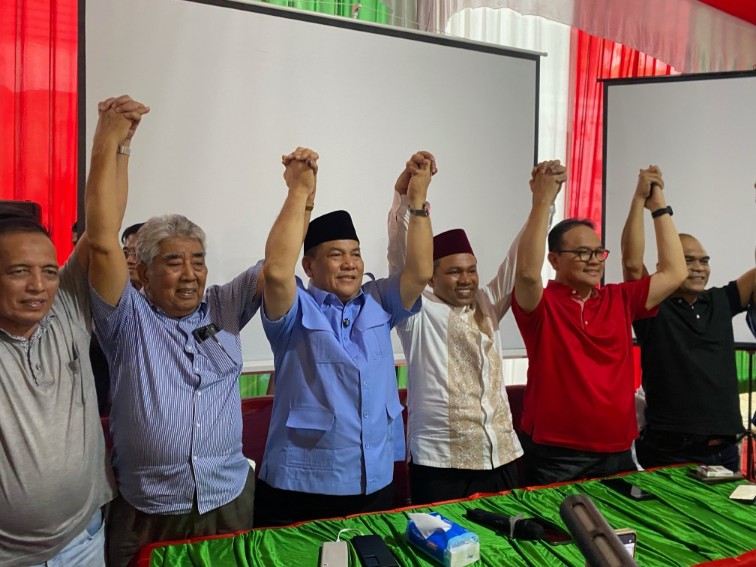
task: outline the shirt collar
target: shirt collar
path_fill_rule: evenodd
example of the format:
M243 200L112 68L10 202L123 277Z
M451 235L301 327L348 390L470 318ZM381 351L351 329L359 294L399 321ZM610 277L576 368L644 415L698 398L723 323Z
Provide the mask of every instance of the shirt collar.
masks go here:
M693 303L689 303L684 297L680 296L674 296L667 298L676 304L681 305L688 307L694 306L698 304L709 304L709 299L706 293L699 293L696 297Z
M1 332L12 340L20 342L26 342L31 343L37 340L49 327L52 321L55 317L54 313L51 312L46 315L40 321L29 339L12 334L2 329L0 331Z
M339 298L332 293L323 290L315 286L310 279L308 283L307 290L321 308L325 305L344 305ZM347 302L347 304L354 302L363 302L363 292L361 286L358 293L358 294ZM298 279L298 285L302 286L302 282Z
M199 312L203 318L207 314L208 310L208 305L205 299L203 298L195 311L183 317L178 318L167 315L165 311L160 307L152 303L149 299L146 294L141 291L133 290L137 293L139 293L144 296L151 308L154 312L165 316L174 319L180 320L192 317Z
M583 301L576 290L571 287L556 281L557 280L548 280L547 289L564 297L569 297L573 299ZM588 299L598 298L603 293L603 289L594 287L591 291L591 295Z
M428 291L426 298L433 302L445 305L451 310L459 314L464 314L469 311L473 312L476 310L478 302L477 297L473 303L469 305L461 306L454 306L449 304L439 297L432 291Z

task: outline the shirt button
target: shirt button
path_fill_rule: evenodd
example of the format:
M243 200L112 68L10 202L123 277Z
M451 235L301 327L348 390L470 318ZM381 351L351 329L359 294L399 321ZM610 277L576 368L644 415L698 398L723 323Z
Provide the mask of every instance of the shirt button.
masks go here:
M200 391L198 391L196 392L197 396L201 396L202 394L202 392Z
M41 369L41 366L38 362L35 366L36 371Z
M188 352L192 352L193 348L192 350L192 346L188 346L187 349Z
M198 422L196 424L197 429L198 428L202 425Z
M583 322L585 323L583 324L588 325L588 321L587 320Z
M196 461L198 458L197 456L193 456L192 459Z
M362 384L363 387L367 388L368 386L368 385L367 381L363 381Z
M366 443L365 446L366 449L369 449L370 447L370 443Z
M364 412L363 415L364 418L367 418L368 416L368 412Z

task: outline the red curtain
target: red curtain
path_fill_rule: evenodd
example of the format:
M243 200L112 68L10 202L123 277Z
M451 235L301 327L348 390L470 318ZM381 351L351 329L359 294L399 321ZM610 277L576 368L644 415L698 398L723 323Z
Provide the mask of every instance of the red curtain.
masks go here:
M568 130L568 169L570 181L565 216L592 219L600 231L602 218L603 124L603 84L597 79L636 77L671 74L676 72L671 67L649 56L611 41L599 38L573 28L571 35L571 118Z
M571 121L568 127L568 152L569 192L567 196L565 217L591 218L600 233L603 210L602 193L603 149L603 84L597 79L606 78L624 78L676 74L670 66L642 53L614 42L596 37L574 28L571 33ZM639 352L636 346L634 353L636 388L641 382ZM612 227L614 231L621 227Z
M41 204L44 224L50 229L61 263L72 251L72 225L77 217L77 72L78 0L0 0L0 141L0 199L31 200Z

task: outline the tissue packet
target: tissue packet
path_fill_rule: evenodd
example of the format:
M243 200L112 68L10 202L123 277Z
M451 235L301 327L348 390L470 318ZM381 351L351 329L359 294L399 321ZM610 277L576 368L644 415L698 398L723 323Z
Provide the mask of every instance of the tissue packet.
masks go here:
M433 512L429 514L410 514L414 517L423 516L429 516L428 521L438 524L440 520L448 524L448 529L438 527L429 534L427 529L421 530L413 519L408 520L406 535L408 541L445 567L463 567L474 563L480 559L480 546L478 536L437 513Z

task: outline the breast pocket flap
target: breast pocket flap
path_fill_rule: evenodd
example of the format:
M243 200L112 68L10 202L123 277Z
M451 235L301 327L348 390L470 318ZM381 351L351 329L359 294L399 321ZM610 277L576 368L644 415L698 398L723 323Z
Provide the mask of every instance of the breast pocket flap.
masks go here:
M286 424L288 428L301 429L308 429L322 431L330 431L333 427L335 419L335 415L333 411L324 408L306 407L299 407L297 408L291 408L289 414Z

